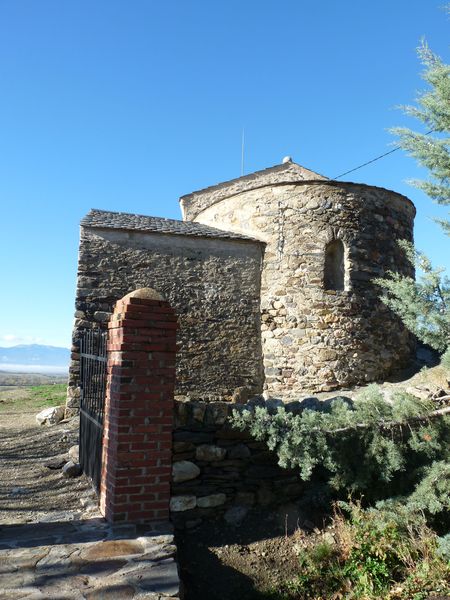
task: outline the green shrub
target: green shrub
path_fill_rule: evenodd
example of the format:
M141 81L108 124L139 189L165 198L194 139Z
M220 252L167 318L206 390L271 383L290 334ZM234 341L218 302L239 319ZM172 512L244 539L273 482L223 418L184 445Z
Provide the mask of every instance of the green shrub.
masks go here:
M400 508L396 511L382 510L363 510L358 503L345 504L346 517L342 511L337 509L331 524L326 531L308 536L299 531L294 538L296 548L300 547L298 573L289 581L278 588L272 598L325 600L336 598L373 600L383 598L403 600L422 600L433 594L449 593L450 587L450 566L442 552L438 551L440 540L426 525L423 517L413 516Z

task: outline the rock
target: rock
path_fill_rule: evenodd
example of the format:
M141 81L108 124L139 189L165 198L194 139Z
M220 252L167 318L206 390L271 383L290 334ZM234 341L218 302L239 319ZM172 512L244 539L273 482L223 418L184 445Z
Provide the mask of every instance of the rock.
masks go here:
M321 401L314 397L307 397L303 398L300 402L301 408L303 410L320 410L321 405Z
M53 470L57 470L62 468L66 463L66 460L64 456L62 457L57 457L45 463L44 464L45 467Z
M39 425L44 425L50 426L59 423L64 417L65 410L65 406L61 405L45 409L36 415L36 420Z
M224 459L226 454L226 449L213 445L199 445L196 450L196 459L203 461L219 461Z
M186 495L182 496L173 496L170 500L170 510L173 512L181 512L185 511L190 510L196 507L197 501L196 497L191 495Z
M408 386L405 391L409 394L410 394L417 398L422 399L424 400L429 399L432 394L428 388L424 386Z
M79 463L79 445L75 445L71 446L68 452L68 456L71 461L75 463Z
M264 392L264 394L262 395L255 396L249 399L248 404L248 406L252 408L252 409L257 406L261 407L265 407L265 401L270 397L268 392Z
M249 390L247 387L243 386L244 387L239 387L235 389L231 399L231 402L235 404L244 404L248 401L249 397Z
M228 524L236 527L241 525L248 512L248 507L242 506L233 506L226 511L224 517L225 520Z
M199 422L203 422L206 410L206 405L202 404L194 404L196 405L192 405L192 415L193 419Z
M353 402L350 398L343 396L334 396L334 397L324 400L321 404L321 409L327 412L331 410L332 405L335 401L339 400L346 404L350 409L353 407Z
M11 496L15 496L23 494L28 494L29 492L30 491L25 488L21 487L13 487L10 493Z
M174 559L168 557L168 559L157 561L149 568L147 564L137 564L135 568L126 572L127 581L144 592L153 592L159 598L164 598L178 596L180 589L180 581L179 579L177 565ZM149 593L140 595L138 596L149 598ZM123 598L119 594L116 598Z
M298 415L302 413L304 409L303 404L299 401L292 401L285 404L285 408L286 412L288 412L294 415Z
M184 442L180 441L182 442L174 442L173 445L173 451L176 453L181 453L190 451L194 449L195 448L194 444L193 444L189 442Z
M82 472L81 466L77 463L71 462L73 461L68 461L64 466L62 470L62 473L65 478L71 478L78 477Z
M238 444L238 445L231 447L228 451L228 458L231 459L243 459L248 458L252 455L248 447L244 444Z
M173 482L176 483L187 481L194 479L201 473L200 468L192 462L184 460L173 462L172 470L172 474Z
M213 402L208 405L206 411L206 423L214 425L223 425L226 421L228 417L229 413L229 408L228 404L221 402Z
M93 315L95 321L102 322L104 322L108 321L111 317L111 313L103 311L95 311Z
M271 398L266 401L266 407L268 411L268 412L272 414L277 412L278 408L284 408L284 404L282 400L280 399Z
M214 494L207 496L197 498L197 506L201 508L208 508L220 506L226 502L226 495L223 493L217 493L219 494Z

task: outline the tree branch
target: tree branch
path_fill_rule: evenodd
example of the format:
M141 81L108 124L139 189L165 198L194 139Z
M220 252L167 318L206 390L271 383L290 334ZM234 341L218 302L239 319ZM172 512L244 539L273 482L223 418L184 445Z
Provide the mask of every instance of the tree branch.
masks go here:
M418 426L426 424L429 421L438 418L440 418L450 413L450 406L448 406L434 411L426 415L422 415L411 417L402 421L378 422L380 423L372 424L361 423L333 430L328 430L324 433L328 435L333 435L340 434L356 430L363 430L377 427L381 430L389 431L396 428L401 428L414 425ZM450 398L450 396L439 398L442 399Z

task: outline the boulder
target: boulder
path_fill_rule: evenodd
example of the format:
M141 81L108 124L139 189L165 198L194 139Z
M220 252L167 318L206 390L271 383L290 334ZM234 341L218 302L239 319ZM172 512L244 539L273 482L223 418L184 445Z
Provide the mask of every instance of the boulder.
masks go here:
M71 478L78 477L82 472L81 466L77 463L71 462L73 461L68 461L64 466L62 470L62 473L65 478Z
M194 479L200 474L200 468L192 462L184 460L173 462L172 469L172 474L173 482L176 483L187 481Z
M61 405L44 409L36 415L36 420L39 425L44 425L50 426L59 423L64 417L65 410L65 406Z

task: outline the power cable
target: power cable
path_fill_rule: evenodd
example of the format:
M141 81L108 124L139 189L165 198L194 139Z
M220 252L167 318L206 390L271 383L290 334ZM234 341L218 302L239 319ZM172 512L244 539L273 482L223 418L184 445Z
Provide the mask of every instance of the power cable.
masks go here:
M337 176L331 179L332 180L336 180L346 175L362 168L385 157L386 156L391 154L401 149L401 146L397 146L397 147L362 164ZM428 135L434 132L436 130L431 130L427 132L423 135Z

